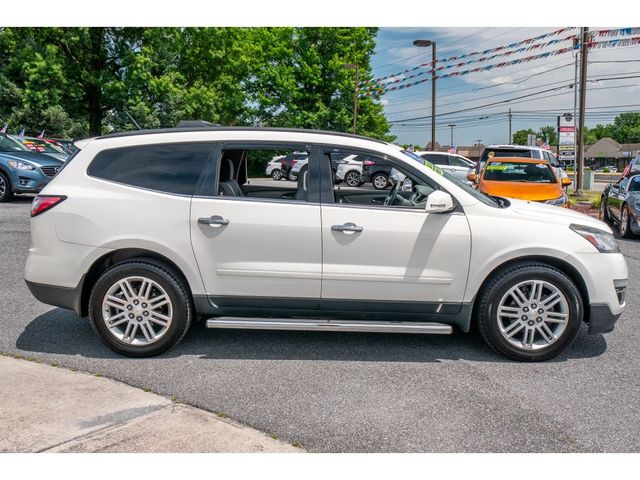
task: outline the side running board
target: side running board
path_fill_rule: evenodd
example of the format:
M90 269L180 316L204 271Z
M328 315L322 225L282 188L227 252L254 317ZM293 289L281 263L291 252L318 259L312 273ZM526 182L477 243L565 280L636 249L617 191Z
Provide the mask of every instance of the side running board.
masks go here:
M221 318L207 319L206 324L207 328L238 329L282 330L363 332L409 333L428 334L452 334L452 327L446 324L431 322L404 322L382 321L353 321L298 319L274 319L231 317L219 317Z

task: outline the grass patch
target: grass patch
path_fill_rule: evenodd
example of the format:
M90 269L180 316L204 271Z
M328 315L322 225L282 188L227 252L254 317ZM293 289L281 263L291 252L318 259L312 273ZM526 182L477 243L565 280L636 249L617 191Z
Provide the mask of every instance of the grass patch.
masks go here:
M296 448L301 448L301 443L296 440L295 440L290 444Z
M221 418L228 418L228 417L225 412L219 411L221 412L216 412L216 415Z
M592 206L592 208L599 208L601 196L601 192L593 191L583 191L581 195L577 195L574 190L572 193L571 190L568 194L570 206L574 206L578 203L588 204Z

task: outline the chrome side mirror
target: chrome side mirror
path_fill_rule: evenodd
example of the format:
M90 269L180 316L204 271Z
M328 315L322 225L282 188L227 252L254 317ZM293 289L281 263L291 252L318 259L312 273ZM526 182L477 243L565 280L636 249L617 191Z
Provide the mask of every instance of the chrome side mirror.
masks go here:
M436 190L430 194L427 198L425 209L426 213L443 213L448 212L454 209L453 199L450 194L440 190Z

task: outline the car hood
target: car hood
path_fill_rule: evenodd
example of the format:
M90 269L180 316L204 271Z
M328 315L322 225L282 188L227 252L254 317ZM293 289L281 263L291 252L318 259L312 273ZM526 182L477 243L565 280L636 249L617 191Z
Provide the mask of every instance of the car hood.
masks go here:
M8 160L27 161L40 167L45 166L60 166L64 164L64 162L53 157L45 154L33 152L21 151L23 152L0 152L0 158Z
M525 216L544 223L564 224L565 225L576 224L594 227L607 232L612 232L611 228L605 223L593 217L573 210L536 202L514 199L510 199L511 205L509 209L513 214Z
M562 195L562 186L558 183L537 183L515 182L491 181L482 180L480 186L481 191L490 195L504 197L536 201L548 200L557 198Z

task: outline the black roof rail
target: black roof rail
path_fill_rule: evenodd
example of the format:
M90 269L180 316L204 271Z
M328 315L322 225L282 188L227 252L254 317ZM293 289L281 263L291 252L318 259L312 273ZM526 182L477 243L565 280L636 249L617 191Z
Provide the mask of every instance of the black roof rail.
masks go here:
M176 128L189 128L206 127L221 126L218 124L214 124L210 122L203 120L182 120L177 124Z
M142 135L192 132L213 131L251 131L258 132L262 131L277 132L304 133L327 135L334 135L338 136L372 141L383 144L388 144L388 142L363 136L340 132L295 128L260 127L218 126L213 125L209 126L195 126L153 129L134 130L130 131L111 133L97 137L96 140L104 139L126 137Z

